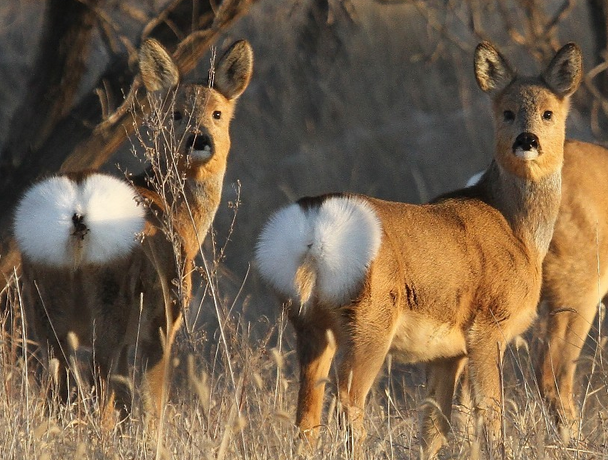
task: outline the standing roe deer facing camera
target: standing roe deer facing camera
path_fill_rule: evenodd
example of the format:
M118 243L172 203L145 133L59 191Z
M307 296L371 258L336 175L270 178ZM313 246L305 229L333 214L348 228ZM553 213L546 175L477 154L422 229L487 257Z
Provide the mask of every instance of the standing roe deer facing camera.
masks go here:
M246 41L237 41L216 65L214 84L181 84L179 69L166 50L154 39L142 44L139 55L141 75L147 91L160 95L163 113L171 114L174 119L173 132L177 145L169 154L183 186L162 195L159 184L141 179L133 184L107 175L89 171L57 175L37 183L26 192L17 207L14 231L22 257L23 288L28 330L33 333L43 352L49 348L60 363L60 391L65 399L69 396L66 370L74 344L91 348L103 380L109 379L112 397L121 409L130 407L130 393L127 387L129 353L136 349L135 363L143 372L152 408L159 416L163 406L171 345L191 295L191 274L194 260L218 208L230 145L229 127L236 101L248 85L252 71L252 49Z
M540 77L518 77L492 44L485 42L477 46L474 59L476 79L481 89L492 97L496 139L493 163L476 186L452 192L425 206L383 201L367 196L341 193L302 199L274 214L262 231L255 256L261 274L284 301L297 336L297 352L300 364L300 385L296 423L311 441L320 427L325 383L334 355L338 356L337 375L339 396L357 445L364 435L363 420L365 399L388 353L403 362L428 362L428 398L435 402L424 405L422 420L423 457L434 457L448 436L454 386L464 362L469 358L469 376L478 423L478 437L484 424L491 450L501 438L501 385L499 368L506 343L529 326L534 319L541 286L541 264L549 246L560 201L563 146L570 95L578 88L582 73L582 55L575 44L563 46Z

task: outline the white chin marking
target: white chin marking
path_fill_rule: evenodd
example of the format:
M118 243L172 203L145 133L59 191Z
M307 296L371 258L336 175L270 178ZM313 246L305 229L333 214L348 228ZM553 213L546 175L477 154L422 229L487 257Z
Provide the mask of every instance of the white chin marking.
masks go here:
M196 150L192 149L189 153L192 160L197 161L206 161L210 159L212 155L211 149L208 145L202 150Z
M515 155L519 158L528 161L538 158L539 154L538 149L524 150L520 148L515 149Z

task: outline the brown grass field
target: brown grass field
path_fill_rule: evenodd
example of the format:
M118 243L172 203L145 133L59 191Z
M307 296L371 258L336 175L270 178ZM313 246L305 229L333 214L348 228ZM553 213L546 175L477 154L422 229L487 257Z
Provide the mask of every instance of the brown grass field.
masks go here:
M354 0L355 23L338 15L331 36L325 37L315 55L300 50L293 32L303 23L302 2L262 0L219 41L219 47L238 37L251 41L256 57L254 79L239 103L232 131L232 146L223 200L213 232L201 252L200 266L205 275L174 351L174 373L168 406L158 429L149 429L140 409L114 429L103 423L94 389L79 381L77 400L67 405L45 399L47 387L54 385L48 371L37 376L35 358L21 348L22 310L18 287L10 287L11 309L2 314L3 332L0 357L0 458L64 459L296 459L305 456L294 425L298 378L293 332L272 295L259 281L251 262L255 240L264 221L274 209L300 196L340 190L359 192L393 200L423 202L440 193L463 185L469 176L486 166L492 156L493 142L489 102L473 82L472 51L482 37L495 41L522 71L539 69L526 46L513 41L497 3L438 1L384 4L363 0ZM537 322L525 336L508 348L503 366L505 459L608 459L608 373L605 335L601 319L596 321L579 365L578 380L582 435L573 445L563 445L539 395L533 369L544 334L542 308ZM402 366L389 360L367 403L366 459L406 459L419 457L418 410L425 400L423 366ZM16 28L36 14L35 2L13 0L22 7L5 33L4 59L0 61L0 102L4 103L3 121L12 107L10 97L24 91L17 77L31 60L29 53L20 61L17 57L23 51ZM339 422L339 402L332 398L328 405L325 426L314 459L346 459L346 438ZM588 57L592 48L584 2L578 0L559 22L558 41L578 41ZM584 87L576 94L570 118L569 136L587 140L604 141L592 127L591 93ZM469 458L468 411L458 405L449 447L442 451L441 458ZM526 28L517 1L504 1L504 6L524 33ZM137 165L127 147L106 169ZM476 35L468 26L473 4L481 17ZM549 17L562 2L547 2L545 13ZM202 60L200 73L204 73L209 61Z

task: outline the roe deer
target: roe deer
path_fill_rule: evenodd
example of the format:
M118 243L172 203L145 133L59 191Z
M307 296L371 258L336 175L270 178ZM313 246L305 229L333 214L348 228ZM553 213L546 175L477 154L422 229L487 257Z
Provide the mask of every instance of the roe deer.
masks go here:
M320 427L325 383L334 356L338 355L337 374L339 396L357 447L364 435L363 420L365 400L388 352L401 362L428 362L428 398L435 402L424 405L422 420L422 456L433 458L447 439L454 387L464 362L469 358L469 376L477 418L478 438L484 426L492 450L500 439L501 396L499 367L506 344L529 326L535 317L541 286L541 265L548 248L560 202L562 160L569 96L578 88L582 73L582 54L575 44L564 45L539 77L519 77L492 44L483 41L475 50L475 75L480 88L492 97L496 143L493 163L477 185L447 194L430 204L416 205L384 201L367 196L341 193L302 199L276 212L262 230L255 253L260 274L283 300L297 336L297 353L300 364L300 383L296 422L308 440L314 440Z
M213 84L181 84L178 67L165 49L155 39L142 43L139 55L141 76L149 95L157 94L164 103L161 113L173 114L176 148L168 154L181 179L182 190L171 190L165 197L150 171L131 183L92 171L68 173L51 177L36 184L25 193L17 208L14 226L15 237L22 255L22 277L27 326L43 350L51 349L61 366L59 389L65 399L70 394L66 374L73 336L78 345L91 348L102 379L110 381L111 399L123 411L130 409L130 392L127 385L129 354L136 350L135 362L144 377L148 407L160 415L163 408L171 345L191 295L191 274L194 260L218 208L230 145L229 127L236 101L246 88L252 73L253 57L250 45L245 41L235 42L218 63Z

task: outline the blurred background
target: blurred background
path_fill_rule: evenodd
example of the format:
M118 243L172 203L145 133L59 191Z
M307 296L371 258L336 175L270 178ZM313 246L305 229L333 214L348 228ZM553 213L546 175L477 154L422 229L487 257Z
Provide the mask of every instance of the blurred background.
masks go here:
M72 0L4 0L0 6L0 209L5 239L16 194L36 178L69 165L102 167L109 172L139 167L130 152L131 143L115 136L125 118L111 117L127 92L137 68L134 58L138 45L145 36L155 36L180 58L191 79L206 77L210 60L209 46L216 46L219 53L235 39L245 38L252 43L255 55L254 77L239 103L232 127L232 146L222 203L215 222L213 237L205 243L205 256L217 262L219 294L248 319L278 315L277 304L258 280L251 263L257 235L272 211L298 197L335 191L359 192L390 200L423 203L440 193L463 186L469 177L489 164L493 150L493 131L489 100L475 85L472 62L473 51L479 40L492 40L522 74L536 74L561 45L575 40L584 51L586 80L574 98L568 129L568 136L601 143L607 140L605 105L607 2L596 0L381 0L272 0L242 1L176 0L170 1ZM99 124L111 125L104 136L99 137ZM97 135L97 143L86 142Z

